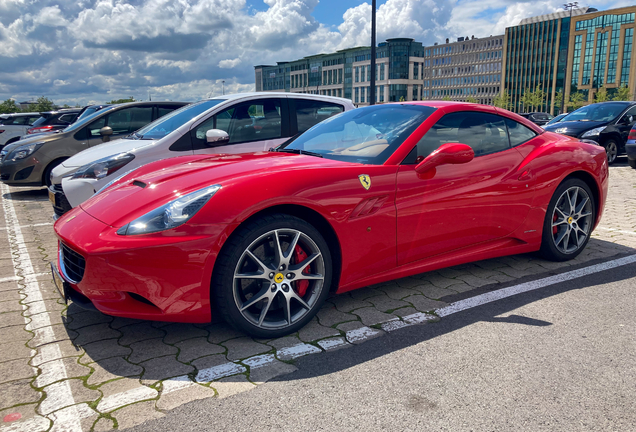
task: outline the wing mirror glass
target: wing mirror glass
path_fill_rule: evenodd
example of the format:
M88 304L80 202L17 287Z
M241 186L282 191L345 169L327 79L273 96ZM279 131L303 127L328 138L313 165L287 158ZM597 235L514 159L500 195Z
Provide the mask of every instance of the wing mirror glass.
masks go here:
M222 130L218 129L211 129L206 131L206 142L208 146L219 146L224 145L229 143L229 137L228 133Z
M107 142L110 141L110 136L113 135L113 131L111 127L107 126L104 127L102 127L99 131L100 136L101 134L102 140L103 142Z
M452 164L461 164L470 162L474 157L474 151L470 146L460 143L448 143L441 146L427 157L415 167L415 171L420 174L423 174L441 165Z

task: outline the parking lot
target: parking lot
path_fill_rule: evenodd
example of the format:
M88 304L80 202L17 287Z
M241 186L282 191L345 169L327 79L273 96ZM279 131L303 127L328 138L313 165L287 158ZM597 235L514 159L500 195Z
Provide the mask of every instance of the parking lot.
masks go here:
M64 304L51 279L49 262L55 259L57 242L53 232L52 213L46 189L1 187L3 210L0 215L0 337L3 348L0 352L0 431L95 430L125 429L155 418L170 415L170 410L197 399L229 397L296 370L295 359L308 355L319 356L325 351L343 349L412 325L434 325L437 320L453 320L452 314L436 312L459 301L524 282L532 281L631 255L636 251L636 174L623 157L610 171L610 188L603 218L586 249L573 261L562 263L547 262L532 255L520 255L467 264L398 280L331 297L313 322L294 335L274 340L253 339L237 332L221 321L194 325L115 318Z

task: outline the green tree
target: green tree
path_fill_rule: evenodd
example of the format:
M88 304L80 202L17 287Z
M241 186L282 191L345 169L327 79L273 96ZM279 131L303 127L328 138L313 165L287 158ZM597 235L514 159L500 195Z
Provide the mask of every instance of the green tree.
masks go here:
M522 96L521 95L520 102L521 102L523 107L522 111L524 112L528 112L528 111L532 105L533 101L533 97L532 92L529 88L525 88L525 89Z
M563 92L561 91L555 93L554 102L554 108L558 110L559 113L561 113L561 109L563 101Z
M612 100L619 101L627 101L632 100L632 95L628 87L626 86L620 86L622 87L618 88Z
M1 103L0 104L0 113L5 114L20 112L21 111L19 107L15 102L16 101L12 99L8 99Z
M570 95L570 99L567 105L568 107L572 107L575 110L585 105L586 101L585 99L585 95L581 92L576 91L578 92L571 94Z
M37 99L36 104L30 106L29 110L35 112L40 112L51 111L55 109L55 104L49 99L46 97L42 96Z
M500 93L493 99L493 105L497 107L505 109L509 109L510 105L510 95L509 95L507 90L505 89Z
M126 99L120 99L112 100L109 102L106 103L113 104L117 104L131 102L135 102L135 100L132 96Z
M469 103L478 103L478 100L472 96L468 96L470 97L467 97L465 101Z
M450 96L447 95L443 97L442 100L445 101L449 101L451 100Z
M543 109L543 105L545 100L546 94L541 88L541 84L537 84L535 90L530 92L530 102L533 110L539 111Z
M595 102L605 102L610 100L607 90L605 86L603 86L599 89L598 89L595 95Z
M404 102L405 100L404 96L401 96L399 100L399 102Z

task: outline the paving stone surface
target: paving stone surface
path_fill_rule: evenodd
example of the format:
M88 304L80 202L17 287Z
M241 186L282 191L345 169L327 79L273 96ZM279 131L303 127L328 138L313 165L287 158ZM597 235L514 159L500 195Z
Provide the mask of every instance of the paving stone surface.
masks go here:
M440 318L426 314L448 304L447 299L459 293L469 295L474 290L497 289L500 285L566 271L572 266L579 266L593 260L608 260L617 255L636 253L636 172L623 164L610 167L610 189L604 214L587 247L574 261L559 263L545 261L532 254L505 257L461 265L386 282L330 297L314 319L294 335L274 340L252 339L220 320L217 312L211 324L189 324L156 322L114 317L64 304L52 281L48 262L56 255L57 241L54 235L50 207L45 189L16 189L1 185L0 242L0 418L13 413L22 419L0 426L0 432L27 421L44 431L54 423L56 429L65 430L65 419L75 416L84 430L105 431L116 427L120 430L168 414L171 409L193 400L212 397L229 397L296 370L293 359L318 352L342 349L378 337L389 337L392 330L416 323L424 324Z

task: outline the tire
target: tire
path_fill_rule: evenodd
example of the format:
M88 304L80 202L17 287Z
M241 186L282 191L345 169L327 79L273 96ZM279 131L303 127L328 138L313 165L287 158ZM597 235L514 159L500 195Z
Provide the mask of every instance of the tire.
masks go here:
M636 159L628 159L628 163L631 168L636 169Z
M619 147L615 139L609 139L603 142L603 146L605 149L607 154L608 162L609 165L615 163L619 152Z
M221 252L215 266L211 290L218 309L224 319L236 328L250 335L261 338L277 338L297 331L309 322L316 314L329 294L332 278L332 262L328 245L320 233L310 223L290 215L275 214L263 217L247 224L230 237Z
M556 190L550 202L545 216L540 253L544 258L554 261L566 261L577 257L588 243L596 217L596 204L592 193L588 185L583 180L572 178L563 182ZM570 202L575 201L574 208Z
M62 159L59 159L55 160L48 165L45 170L43 174L42 183L43 186L50 187L52 184L50 178L51 173L53 169L62 163L66 158Z

